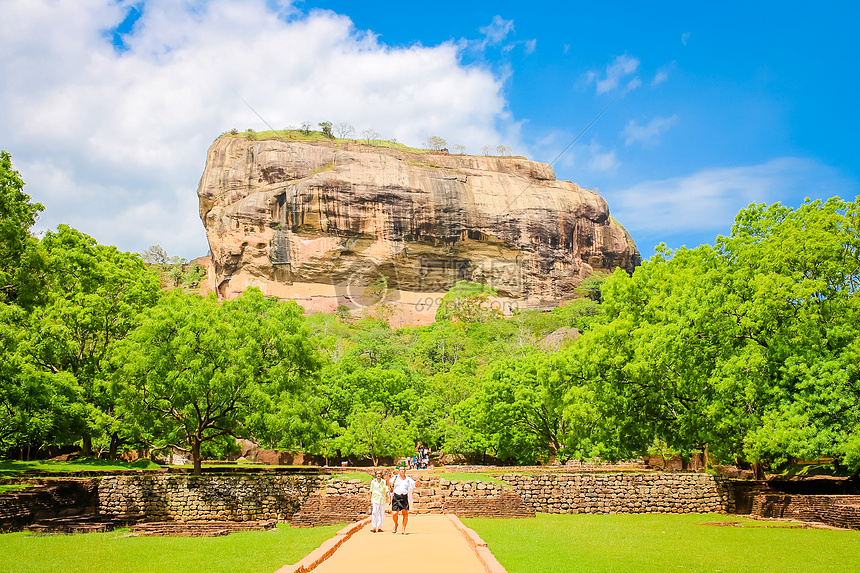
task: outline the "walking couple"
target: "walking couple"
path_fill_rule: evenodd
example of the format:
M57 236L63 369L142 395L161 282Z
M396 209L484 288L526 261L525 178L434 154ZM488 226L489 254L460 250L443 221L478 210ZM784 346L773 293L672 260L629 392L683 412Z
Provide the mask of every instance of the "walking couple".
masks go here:
M391 491L391 500L394 525L393 533L397 533L399 525L399 515L402 514L403 519L402 534L406 534L406 528L408 520L408 514L412 499L412 492L416 483L414 479L406 475L406 467L401 467L398 475L391 476L385 481L381 470L377 470L370 486L371 508L372 515L371 522L371 532L381 532L385 513L385 508Z

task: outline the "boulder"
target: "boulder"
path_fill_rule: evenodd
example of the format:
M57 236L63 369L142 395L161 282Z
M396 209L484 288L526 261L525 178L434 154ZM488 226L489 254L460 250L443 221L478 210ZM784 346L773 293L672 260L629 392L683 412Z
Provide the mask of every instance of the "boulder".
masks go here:
M221 298L232 298L254 285L267 295L297 301L309 312L336 312L340 306L354 312L375 302L366 292L369 285L384 276L390 290L386 298L393 325L432 323L440 297L461 279L492 286L499 294L490 303L507 314L516 308L548 308L575 297L575 288L594 271L633 270L642 260L629 234L611 216L604 198L569 181L557 181L550 166L520 157L484 157L412 152L394 148L330 141L250 140L244 137L224 135L212 144L198 189L201 219L206 229L211 252L208 280Z

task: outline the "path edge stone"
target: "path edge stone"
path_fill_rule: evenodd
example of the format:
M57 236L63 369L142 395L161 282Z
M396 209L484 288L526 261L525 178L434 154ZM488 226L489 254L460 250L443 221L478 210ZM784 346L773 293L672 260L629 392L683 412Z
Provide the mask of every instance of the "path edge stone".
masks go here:
M311 571L333 555L340 546L354 534L370 523L371 518L369 517L359 521L348 525L340 530L331 538L323 542L319 547L312 551L298 562L296 564L286 565L274 572L277 573L307 573Z
M486 573L507 573L507 571L494 556L478 533L463 524L457 515L447 512L446 516L458 531L463 535L470 547L474 550Z

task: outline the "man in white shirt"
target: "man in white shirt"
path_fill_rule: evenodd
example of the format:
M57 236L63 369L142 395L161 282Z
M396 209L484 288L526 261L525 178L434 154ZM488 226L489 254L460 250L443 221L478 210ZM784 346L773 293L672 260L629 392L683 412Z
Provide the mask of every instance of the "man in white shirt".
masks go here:
M394 478L392 482L392 509L394 524L394 528L393 533L397 533L399 513L403 515L403 525L401 533L406 535L406 529L411 499L411 495L416 483L414 479L406 475L406 471L405 467L401 467L399 471L399 475Z

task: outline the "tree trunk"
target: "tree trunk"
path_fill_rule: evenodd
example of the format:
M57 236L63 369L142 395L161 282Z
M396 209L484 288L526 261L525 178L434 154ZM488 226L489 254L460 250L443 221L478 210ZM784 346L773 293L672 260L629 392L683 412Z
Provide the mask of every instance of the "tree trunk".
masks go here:
M109 445L108 459L113 460L117 459L117 451L121 441L119 437L117 432L111 433L110 447Z
M193 439L192 444L193 475L202 475L202 460L200 452L200 447L201 443L198 439Z
M192 448L191 452L193 465L193 475L202 475L202 457L200 451L201 442L198 440L194 440L192 443Z
M87 435L82 438L82 455L85 457L92 457L93 453L92 446L92 440L91 436Z

